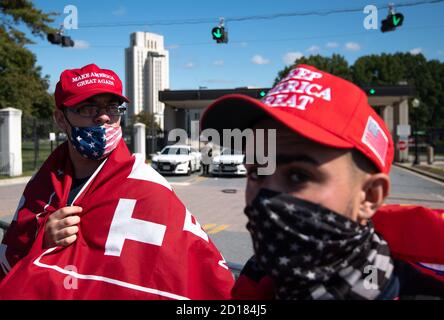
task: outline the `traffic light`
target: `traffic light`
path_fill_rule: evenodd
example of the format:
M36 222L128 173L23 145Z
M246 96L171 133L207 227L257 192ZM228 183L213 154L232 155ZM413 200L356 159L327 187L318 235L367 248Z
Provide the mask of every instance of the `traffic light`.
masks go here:
M58 33L50 33L47 35L47 39L50 43L54 44L58 44L57 45L62 43L62 36Z
M62 47L74 47L74 41L68 36L62 36Z
M376 91L374 88L370 88L369 90L369 94L371 95L375 95Z
M395 29L403 24L404 16L400 13L389 13L389 14L386 19L382 20L381 29L382 32L385 32L394 31Z
M214 40L216 40L217 43L227 43L228 41L228 33L223 26L217 26L212 29L212 36Z
M60 45L63 47L73 47L74 45L74 41L68 36L63 36L61 32L56 32L58 33L50 33L47 35L47 39L51 44Z

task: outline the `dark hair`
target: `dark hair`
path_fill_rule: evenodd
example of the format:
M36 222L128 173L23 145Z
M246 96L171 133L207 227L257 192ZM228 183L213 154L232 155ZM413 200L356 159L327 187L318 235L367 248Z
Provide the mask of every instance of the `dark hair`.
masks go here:
M351 150L351 153L352 159L357 169L358 169L366 173L368 173L372 174L380 172L380 171L372 161L370 160L362 153L357 149L356 150L355 148Z

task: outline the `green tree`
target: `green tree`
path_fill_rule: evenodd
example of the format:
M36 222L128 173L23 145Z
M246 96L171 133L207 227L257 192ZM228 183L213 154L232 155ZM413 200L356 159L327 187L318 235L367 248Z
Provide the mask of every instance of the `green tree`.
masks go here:
M278 83L282 78L284 78L293 67L298 64L305 64L313 66L319 69L333 74L341 77L345 79L352 80L352 74L348 64L344 57L338 54L334 54L330 57L326 57L319 55L312 55L308 57L302 57L296 60L293 65L287 66L281 71L279 72L277 77L274 82L274 85Z
M357 59L352 67L353 73L353 82L360 86L369 85L395 85L406 79L404 77L405 69L400 58L396 56L382 53L381 55L374 55L364 56Z
M393 54L387 54L363 56L356 60L353 66L353 80L358 85L394 85L407 84L415 88L417 98L421 101L420 109L410 108L410 115L412 119L417 118L420 129L438 128L442 128L444 123L443 73L444 64L435 60L428 61L422 54L414 55L407 53L397 53Z
M142 123L146 125L146 130L147 134L151 134L151 133L153 129L156 134L158 134L162 132L162 130L159 124L155 121L155 117L154 114L143 111L142 111L138 114L133 116L131 120L131 124L133 125L138 122Z
M45 37L48 32L56 32L49 25L53 20L54 13L44 13L36 8L31 1L21 0L0 0L0 108L11 107L21 109L25 115L32 115L41 118L48 118L54 109L54 100L47 91L49 87L49 76L42 76L40 67L36 65L36 56L24 46L33 43L21 29L25 28L30 31L33 36Z

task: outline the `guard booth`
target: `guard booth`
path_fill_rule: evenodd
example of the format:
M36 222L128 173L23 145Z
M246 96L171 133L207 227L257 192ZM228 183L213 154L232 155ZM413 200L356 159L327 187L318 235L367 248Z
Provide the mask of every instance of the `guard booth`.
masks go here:
M243 88L227 89L172 90L159 91L159 100L165 104L164 119L165 146L167 143L168 132L176 128L184 129L188 133L188 137L192 137L193 121L198 121L204 109L217 99L227 94L242 94L259 99L272 88L253 88L241 87ZM409 149L408 144L400 151L401 141L408 140L408 135L410 135L409 110L409 98L413 97L415 92L413 87L406 85L399 85L395 86L370 86L361 88L367 93L369 103L383 119L386 123L392 135L395 145L395 162L407 162ZM190 144L199 143L198 141L190 141Z

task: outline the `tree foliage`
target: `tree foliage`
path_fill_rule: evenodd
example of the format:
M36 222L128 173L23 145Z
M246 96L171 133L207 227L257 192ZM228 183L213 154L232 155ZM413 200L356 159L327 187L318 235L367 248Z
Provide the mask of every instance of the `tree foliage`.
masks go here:
M160 125L155 121L155 117L154 114L146 112L147 111L141 111L140 113L133 116L132 115L131 124L134 124L133 125L138 122L146 125L147 134L151 134L153 132L153 128L156 134L158 134L162 132Z
M352 74L349 66L347 62L344 57L338 54L334 54L330 57L326 57L319 55L312 55L308 57L302 57L296 60L294 64L289 66L286 66L283 70L279 72L274 84L277 84L280 80L287 75L290 70L297 64L305 64L314 66L319 69L339 76L343 78L348 80L352 80Z
M54 109L54 99L47 91L49 87L49 76L42 76L40 67L36 65L36 57L25 45L34 43L22 30L26 29L30 31L32 35L43 37L49 32L55 32L49 25L53 21L52 17L55 13L44 13L36 8L31 1L21 0L0 0L0 108L12 107L20 109L27 115L31 115L40 118L48 118Z

